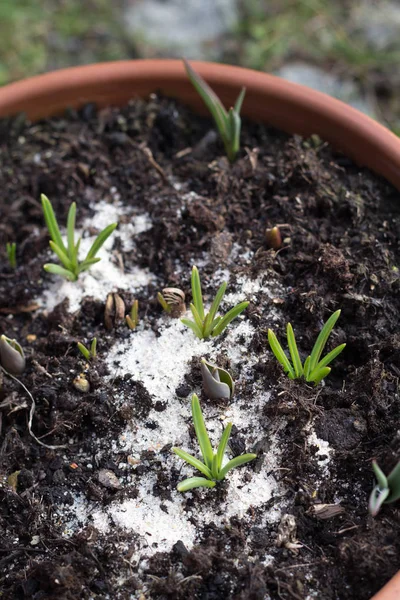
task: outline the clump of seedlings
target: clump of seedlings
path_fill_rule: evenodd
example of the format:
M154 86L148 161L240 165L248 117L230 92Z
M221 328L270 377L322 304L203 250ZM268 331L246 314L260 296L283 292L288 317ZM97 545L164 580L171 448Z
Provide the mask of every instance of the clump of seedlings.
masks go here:
M340 315L341 311L337 310L328 320L324 325L314 345L311 355L308 356L303 366L298 350L293 329L290 323L287 324L287 338L289 350L292 362L288 358L274 333L269 328L268 333L268 340L272 351L279 362L290 379L296 379L304 377L307 382L312 382L316 385L322 381L331 371L331 368L327 366L342 352L347 344L341 344L328 353L321 361L321 356L330 334L334 326Z
M89 361L92 359L96 358L97 354L97 338L95 337L92 341L90 347L88 348L83 344L80 342L76 343L79 350L86 360Z
M185 60L184 62L187 74L191 82L205 103L213 118L225 148L227 156L230 162L234 161L240 147L241 120L240 113L245 94L245 88L242 89L237 98L234 106L227 111L219 98L201 76L191 67L189 63Z
M227 283L223 282L217 292L212 304L209 312L205 313L203 301L200 277L197 267L193 266L191 280L191 285L193 301L190 305L190 308L194 321L186 318L181 319L182 323L193 330L197 337L201 339L205 339L218 336L231 322L245 310L249 303L248 301L242 302L231 309L223 316L217 316L218 310L226 290Z
M87 270L94 264L102 260L96 255L102 246L118 225L117 223L110 224L99 233L88 252L86 258L80 263L78 257L81 236L75 244L76 203L74 201L70 206L67 219L67 246L63 242L57 220L51 202L43 193L41 196L42 206L45 220L51 239L49 243L51 248L61 262L63 266L51 263L44 264L44 268L47 272L59 275L70 281L76 281L80 273Z
M192 416L196 434L203 458L203 462L184 451L176 447L172 448L173 452L193 467L202 473L206 477L193 477L186 479L177 485L177 491L184 492L200 487L214 488L217 481L223 480L229 471L234 468L249 462L256 458L257 454L246 454L236 457L231 460L222 468L222 463L224 455L229 439L233 423L229 423L223 432L221 439L216 452L214 452L207 432L199 401L197 395L193 393L192 402Z
M4 335L1 335L0 340L0 365L4 370L14 376L22 374L26 366L25 356L22 348L18 342L14 339L11 339Z
M138 313L139 307L139 303L137 299L135 299L132 305L131 310L129 315L126 315L125 319L129 329L134 330L137 326L139 322L139 317Z
M171 316L177 318L183 315L186 311L185 299L185 295L183 291L177 288L170 287L168 288L163 288L162 293L158 291L157 299L160 304L165 312Z
M230 399L234 393L234 382L229 372L217 366L210 364L203 358L201 361L201 370L203 386L204 391L208 398L213 399Z
M17 243L14 242L10 243L6 243L6 251L10 267L15 270L17 266L16 255L16 244Z
M390 503L394 502L400 498L400 463L399 461L387 477L385 475L375 460L371 464L378 484L374 487L369 500L369 511L372 516L376 516L380 510L383 503Z

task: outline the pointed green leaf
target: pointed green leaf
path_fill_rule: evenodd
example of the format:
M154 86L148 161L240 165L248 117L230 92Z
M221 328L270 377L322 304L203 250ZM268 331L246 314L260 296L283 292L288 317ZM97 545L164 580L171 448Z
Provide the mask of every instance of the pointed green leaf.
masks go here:
M373 489L370 496L368 505L368 509L371 515L374 517L377 515L382 505L388 498L390 494L389 482L383 472L375 461L373 461L372 466L378 483Z
M341 311L337 309L337 311L333 313L326 323L324 325L314 345L310 358L310 373L314 370L317 365L319 361L324 348L326 344L330 334L334 326L340 315Z
M308 356L304 364L304 376L307 382L310 372L310 356Z
M185 318L182 318L181 321L182 323L191 329L192 329L196 336L200 339L204 338L203 337L202 331L198 328L197 324L189 319Z
M216 479L218 474L217 460L218 462L217 454L213 454L213 457L211 469L213 479Z
M230 437L232 427L232 423L228 423L226 428L224 429L217 451L217 464L218 474L221 470L222 464L222 462L226 448L228 442Z
M318 369L326 366L340 354L346 346L346 344L345 343L338 346L327 354L317 365Z
M192 399L192 413L195 430L196 434L200 447L204 462L210 470L212 466L213 456L213 450L211 444L205 425L204 420L201 409L199 400L196 394L193 394Z
M49 244L52 250L57 256L60 260L66 269L71 270L69 271L74 272L73 265L72 263L65 252L60 248L51 240L50 240Z
M272 351L278 361L282 366L284 370L289 376L290 378L295 379L295 373L285 353L276 336L270 328L268 331L268 340Z
M73 202L69 209L67 220L67 232L68 250L68 254L71 261L73 261L74 256L75 252L75 245L74 238L75 232L76 210L76 204L77 203Z
M318 385L322 380L328 376L331 371L331 367L325 367L321 368L321 369L317 366L315 370L311 372L306 380L306 381L310 382L314 382L315 385Z
M212 324L214 320L227 287L227 282L223 282L219 288L211 306L209 313L207 315L204 325L204 337L206 338L210 336L212 329Z
M46 263L43 267L46 272L62 276L63 277L68 280L72 281L76 281L77 278L75 274L68 270L58 265L51 263Z
M81 353L87 361L91 361L90 360L91 357L90 352L82 343L78 342L77 345L78 348Z
M202 333L201 337L205 337L204 336L203 322L194 304L192 302L190 305L190 309L192 313L195 322L197 326Z
M178 448L174 447L172 451L183 460L204 474L208 479L213 479L211 470L202 462L194 457L188 453Z
M235 104L233 108L234 112L236 112L239 116L241 111L241 110L246 91L246 89L247 88L243 87L240 92L236 100Z
M201 487L210 488L214 488L216 484L215 482L204 478L198 477L192 477L185 480L178 484L177 489L180 492L186 492L192 489Z
M83 238L79 237L75 246L72 253L71 260L72 263L74 268L74 272L78 272L78 256L81 240Z
M101 247L105 242L110 235L111 235L118 225L118 223L114 223L109 225L101 231L93 243L88 253L84 262L86 262L90 259L94 258Z
M197 267L193 266L192 270L191 279L191 283L193 302L198 314L202 324L204 320L204 308L202 295L201 284L199 273Z
M218 480L223 480L228 472L229 471L234 468L243 465L253 460L258 456L255 454L243 454L245 455L238 456L231 460L223 467L219 473Z
M288 345L296 377L297 379L303 375L303 369L296 342L294 332L292 327L289 322L287 325L287 337Z
M92 357L96 357L97 353L97 337L93 338L90 349L90 353Z
M385 502L389 503L394 502L400 498L400 461L390 473L387 478L388 486L390 490L390 494Z
M43 194L41 194L42 210L43 208L44 218L51 238L56 245L66 253L68 252L64 245L54 211L52 207L51 203L47 197Z
M173 308L169 305L167 303L164 297L161 292L158 292L157 295L157 299L160 304L165 312L170 313L172 309Z
M216 94L200 75L194 71L194 70L186 60L184 60L185 67L189 78L192 84L203 100L214 119L218 130L222 136L224 134L227 117L227 113L220 100Z
M100 257L96 257L94 258L86 259L81 263L78 265L78 269L79 273L84 271L89 270L92 265L98 263L101 259Z
M229 324L231 322L245 310L250 303L246 301L239 304L226 313L218 323L212 332L212 337L219 335Z

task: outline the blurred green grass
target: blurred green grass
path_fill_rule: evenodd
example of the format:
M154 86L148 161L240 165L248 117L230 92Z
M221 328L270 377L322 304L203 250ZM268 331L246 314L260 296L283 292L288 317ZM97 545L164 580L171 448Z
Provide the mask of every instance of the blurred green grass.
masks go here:
M136 56L133 44L126 35L119 19L122 7L121 0L40 0L35 2L31 0L0 0L0 85L42 72L67 66L105 60L114 60Z
M227 34L228 43L224 45L221 61L272 72L287 62L299 60L316 65L332 73L355 80L365 94L376 101L378 117L396 131L400 131L400 78L398 74L400 59L400 39L385 49L373 49L352 21L354 11L362 0L239 0L241 19L235 30ZM103 61L158 55L158 47L150 47L144 38L133 38L124 25L124 12L130 0L0 0L0 85L39 73L67 66ZM371 0L371 11L379 11L380 1Z

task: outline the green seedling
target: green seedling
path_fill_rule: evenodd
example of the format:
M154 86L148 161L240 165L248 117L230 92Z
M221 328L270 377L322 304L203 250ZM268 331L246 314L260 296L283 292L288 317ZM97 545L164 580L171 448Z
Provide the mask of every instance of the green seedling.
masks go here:
M6 243L6 251L10 267L15 270L17 266L16 255L16 244L17 243L14 242L10 243Z
M241 120L240 113L246 91L243 87L237 98L234 106L227 111L219 98L199 74L194 70L185 59L184 63L188 77L196 90L206 105L213 118L225 148L227 156L230 162L234 161L240 147Z
M81 237L75 242L76 203L74 201L70 206L67 219L67 245L64 244L51 202L43 193L41 199L45 221L51 238L50 246L61 262L63 266L51 263L45 264L44 268L47 272L59 275L70 281L76 281L80 273L87 270L94 264L102 260L95 256L107 239L117 227L117 223L111 224L101 231L96 238L83 261L79 262L78 255Z
M371 515L375 517L381 509L383 503L390 503L394 502L400 498L400 463L399 461L387 477L380 468L375 460L373 460L372 465L377 481L377 485L374 487L369 500L369 511Z
M229 372L217 366L210 364L203 358L201 361L201 371L204 391L208 398L213 399L230 399L234 393L234 382Z
M193 330L197 337L201 339L205 339L219 335L231 322L245 310L250 302L243 302L237 305L230 310L223 316L217 316L218 310L226 290L227 283L223 282L217 292L212 304L209 312L205 313L204 308L200 277L197 267L193 266L192 270L191 283L193 302L190 307L194 321L186 318L181 319L182 323Z
M211 488L215 487L217 481L223 480L229 471L234 468L247 463L255 459L257 454L245 454L234 458L222 467L222 462L231 432L232 423L229 423L223 432L221 439L216 452L214 452L207 432L199 401L197 395L193 393L192 402L192 416L196 434L203 458L203 462L184 451L176 447L172 448L173 452L183 460L202 473L206 477L193 477L186 479L177 485L177 490L181 492L185 492L195 488L202 487Z
M97 338L95 337L92 341L90 348L88 348L78 341L77 346L79 350L86 360L89 361L92 359L96 358L97 354Z
M0 335L0 364L3 369L14 376L22 374L25 368L25 356L22 348L18 342L14 339L10 339L4 335Z
M298 350L293 329L289 322L287 326L287 340L292 363L290 361L272 330L268 329L268 340L272 351L279 362L290 379L296 379L304 377L307 382L312 382L316 385L322 381L331 371L331 368L327 366L342 352L346 345L345 343L338 346L331 351L321 360L321 356L330 334L334 326L340 315L341 311L337 310L328 320L325 324L319 335L311 353L307 358L303 366Z
M134 330L137 326L139 322L138 308L139 306L138 299L134 300L134 301L129 315L126 315L125 319L128 326L131 330Z

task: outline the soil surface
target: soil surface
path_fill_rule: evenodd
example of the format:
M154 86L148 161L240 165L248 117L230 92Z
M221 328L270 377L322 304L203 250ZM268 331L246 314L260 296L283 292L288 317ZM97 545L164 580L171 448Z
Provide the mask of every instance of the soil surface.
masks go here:
M0 122L0 332L19 340L26 352L27 367L20 379L37 403L31 429L44 446L29 434L30 395L14 380L4 374L0 396L0 533L0 597L67 600L79 598L121 598L272 599L367 600L398 570L400 550L400 504L385 505L374 520L367 512L368 497L374 483L370 460L375 457L387 473L399 460L400 294L400 194L368 170L362 169L315 137L305 141L247 121L243 126L242 148L235 164L229 165L209 120L197 117L171 99L153 97L147 102L136 100L122 109L97 110L93 104L59 118L30 125L21 117ZM149 450L132 468L129 478L121 467L130 452L115 455L111 445L131 421L153 428L150 410L163 411L166 404L150 394L140 380L112 373L106 357L116 342L138 335L121 323L108 330L104 324L105 299L85 298L77 312L69 312L67 299L48 311L39 302L58 278L42 271L49 259L48 238L39 201L41 192L50 197L60 223L64 224L70 202L78 201L77 226L91 218L95 202L115 202L116 189L126 206L149 215L153 228L137 234L133 248L113 247L113 260L128 272L134 268L148 269L155 277L136 294L126 289L120 291L127 307L138 297L141 327L156 332L162 311L154 297L166 285L182 288L190 300L190 267L198 263L207 299L216 291L212 276L219 268L229 271L231 289L240 293L239 281L266 278L283 291L273 297L276 320L271 324L270 306L253 299L243 318L255 329L246 351L258 356L251 381L242 381L237 395L241 403L251 407L253 384L269 393L269 402L253 407L264 436L250 445L238 429L230 446L234 454L255 450L260 459L240 469L243 479L270 467L261 459L274 435L281 451L271 473L284 491L242 516L232 516L222 525L211 521L199 530L195 546L188 548L178 540L169 552L152 552L144 562L132 561L135 534L117 525L105 534L89 520L66 536L64 515L78 493L100 508L135 495L147 470L157 474L152 494L168 501L180 478L180 461L173 457L170 469L161 468L157 454ZM302 357L308 354L327 316L340 307L342 311L327 348L346 341L347 347L334 363L325 384L316 387L286 378L268 347L267 330L272 327L283 343L286 322L292 322ZM186 498L196 524L196 503L216 512L233 483L229 478L214 490L196 490ZM198 364L195 360L172 396L183 402L200 382ZM94 335L98 338L98 358L87 366L77 350L76 341L89 342ZM284 242L278 252L267 247L265 229L280 226ZM17 241L17 270L10 269L3 249L6 241ZM82 371L91 385L88 393L79 392L71 382ZM328 456L306 438L311 425L318 440L325 440ZM285 506L279 521L264 521L263 516L278 506ZM97 475L82 458L90 457ZM123 392L125 403L116 401Z

